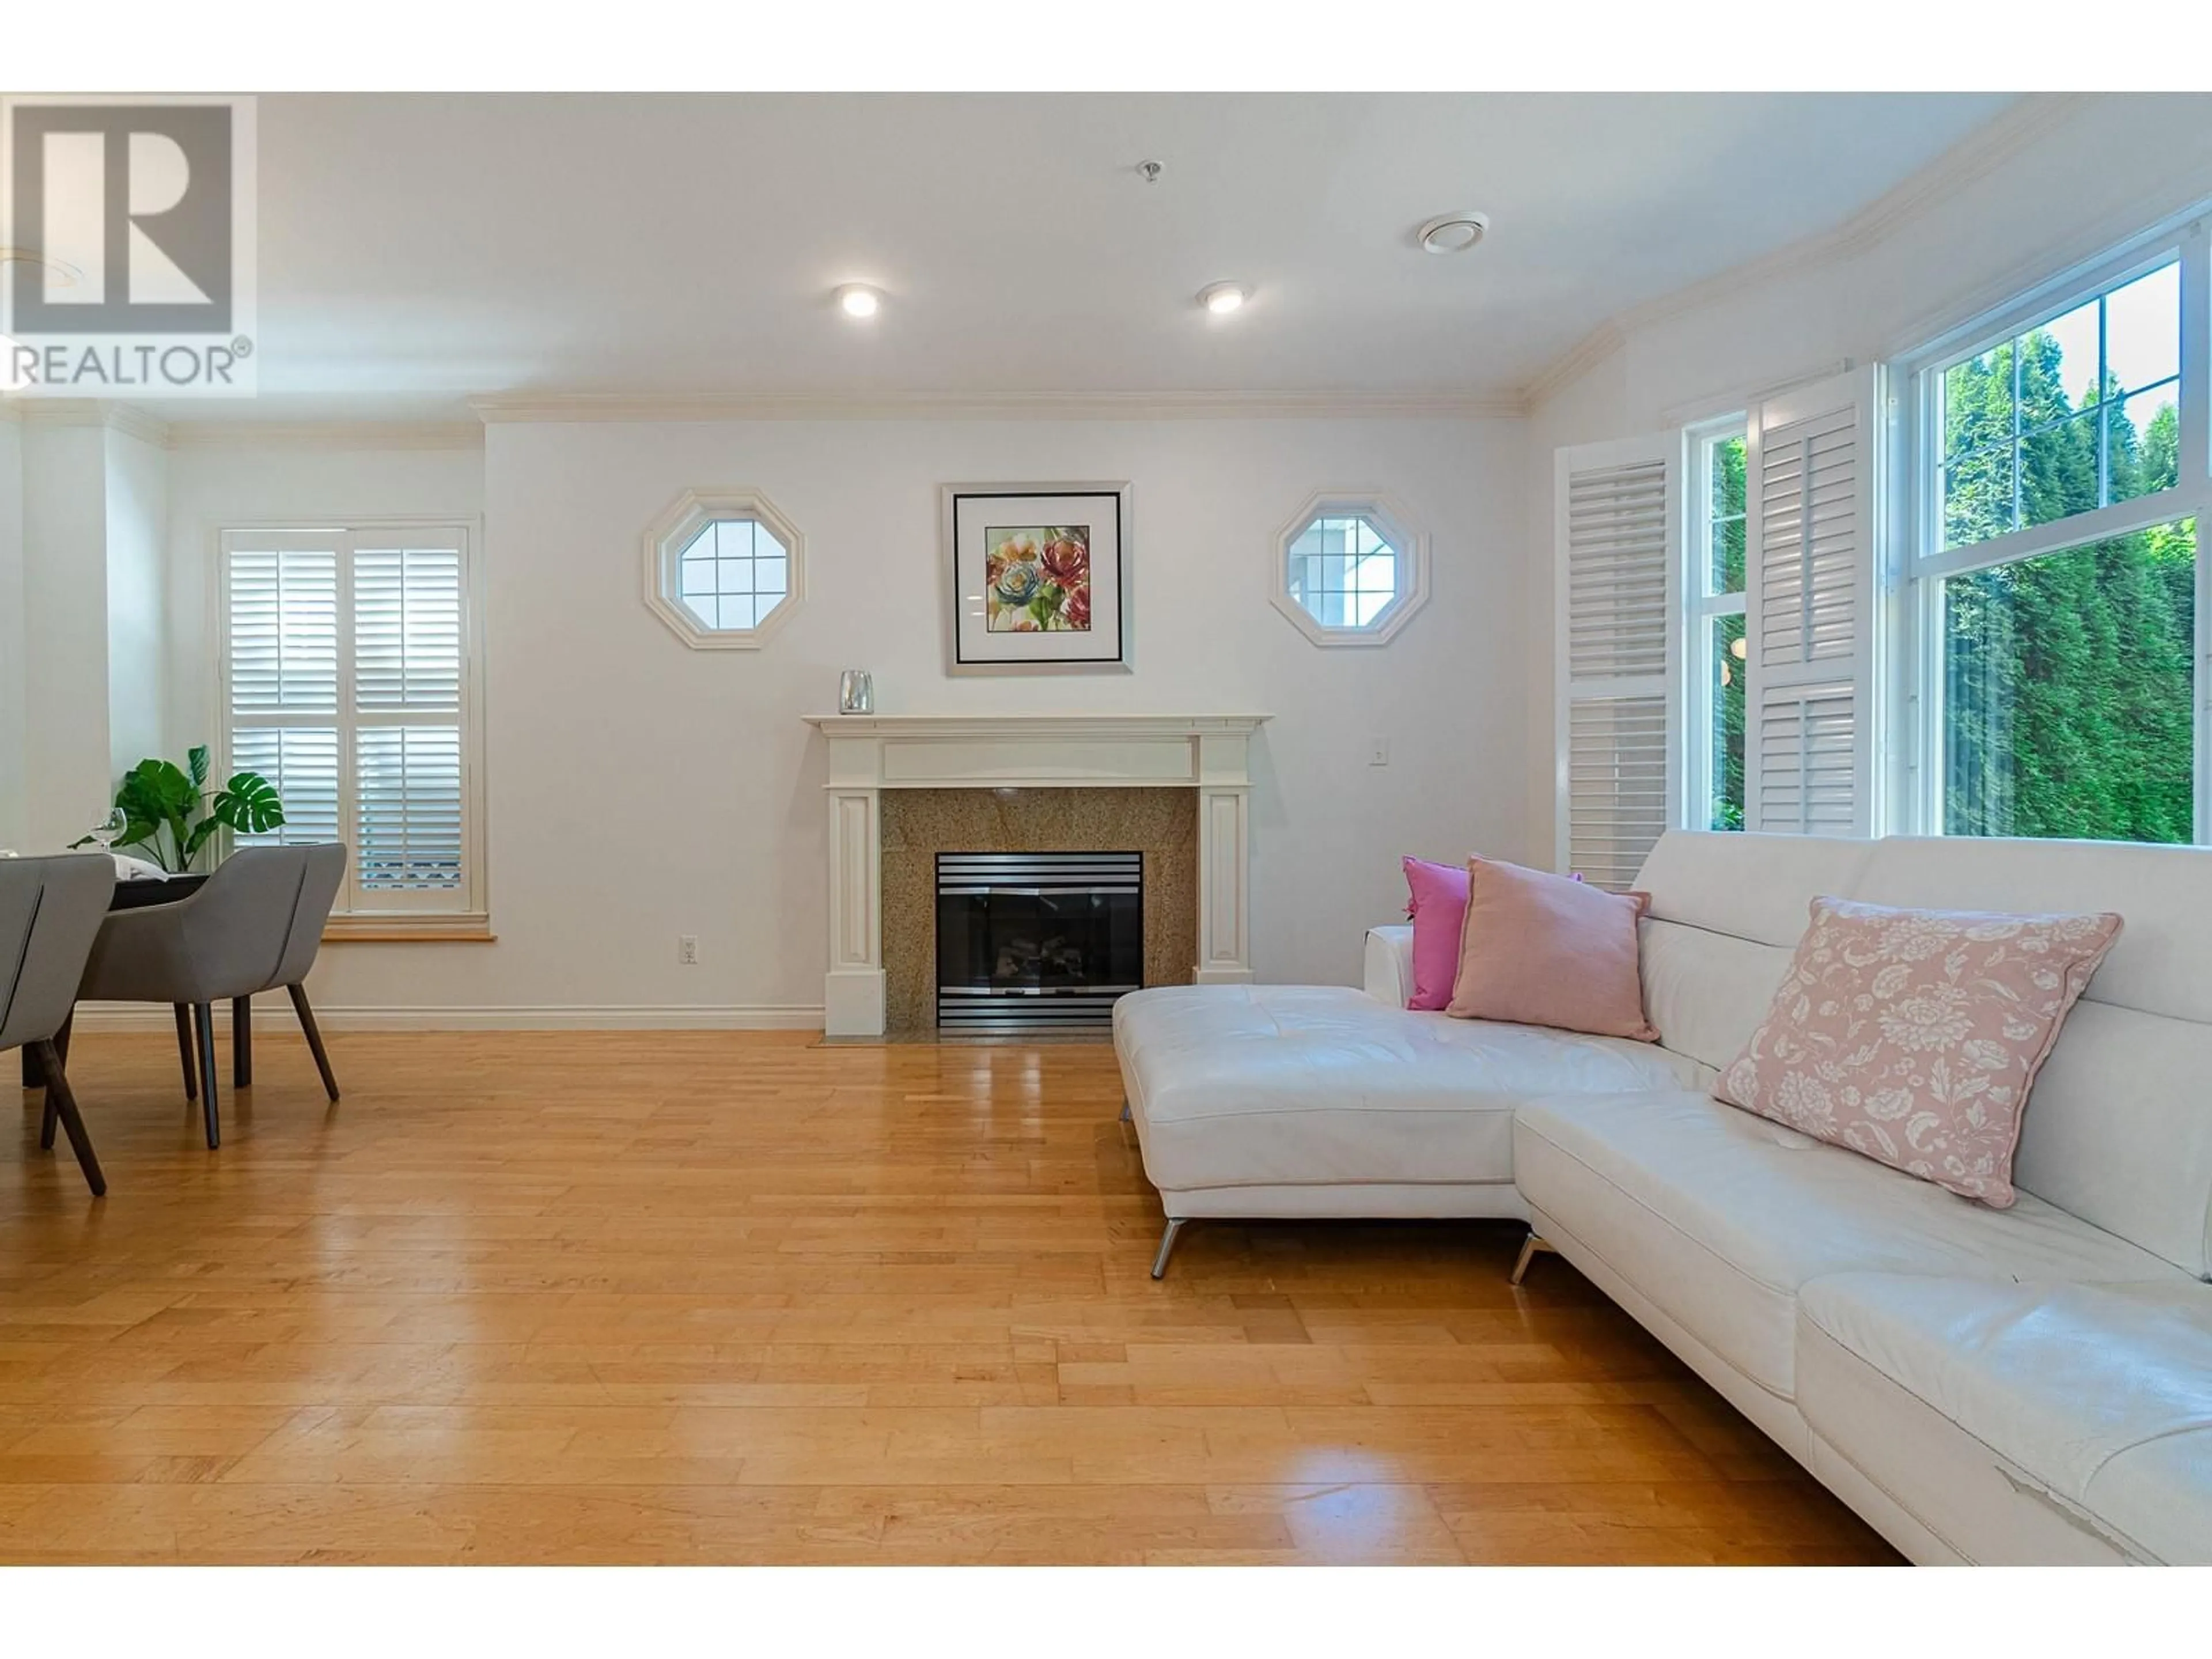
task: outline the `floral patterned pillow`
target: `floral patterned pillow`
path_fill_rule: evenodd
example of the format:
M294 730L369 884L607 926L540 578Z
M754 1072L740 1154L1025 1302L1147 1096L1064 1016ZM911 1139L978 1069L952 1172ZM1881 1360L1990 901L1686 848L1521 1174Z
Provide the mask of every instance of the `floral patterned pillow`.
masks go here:
M2001 1209L2015 1202L2010 1170L2028 1093L2067 1014L2123 929L2118 914L2026 915L1903 909L1816 896L1810 904L1811 922L1765 1022L1716 1084L1716 1097Z

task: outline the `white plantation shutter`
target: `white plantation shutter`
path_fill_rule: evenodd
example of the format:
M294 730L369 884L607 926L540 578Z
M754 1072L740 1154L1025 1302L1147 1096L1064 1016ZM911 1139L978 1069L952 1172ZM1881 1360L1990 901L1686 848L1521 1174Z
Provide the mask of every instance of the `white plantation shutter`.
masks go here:
M319 726L237 727L231 735L229 772L248 770L260 773L276 787L286 813L286 824L264 836L239 836L239 844L295 844L343 839L340 797L342 772L340 733L334 725Z
M1668 825L1674 792L1674 587L1680 560L1679 441L1656 437L1561 450L1556 462L1557 595L1559 616L1560 866L1614 890L1630 887L1649 850Z
M311 712L336 715L338 695L338 553L333 546L234 551L229 567L230 702L234 714L241 717L266 713Z
M238 837L241 843L295 844L340 838L343 750L340 737L342 549L336 538L319 532L314 537L255 538L252 544L229 548L225 562L227 712L229 724L228 763L216 784L240 769L260 772L276 786L285 805L287 823L267 836Z
M1746 820L1748 828L1772 832L1867 836L1875 822L1875 712L1878 573L1874 548L1876 398L1872 370L1850 372L1776 397L1754 411L1747 453L1747 515Z
M404 708L459 713L462 691L463 658L461 561L459 549L363 549L355 554L356 701L362 710Z
M362 547L353 555L354 697L356 722L355 878L366 908L410 908L449 903L464 885L465 798L461 720L464 688L464 589L459 547Z
M454 726L363 726L359 731L357 880L363 890L410 894L457 891L463 879L464 787L459 730Z
M263 839L283 843L343 839L353 849L342 910L471 914L481 909L470 750L472 725L465 537L458 530L404 532L227 532L222 540L228 767L264 772L285 801L287 825Z

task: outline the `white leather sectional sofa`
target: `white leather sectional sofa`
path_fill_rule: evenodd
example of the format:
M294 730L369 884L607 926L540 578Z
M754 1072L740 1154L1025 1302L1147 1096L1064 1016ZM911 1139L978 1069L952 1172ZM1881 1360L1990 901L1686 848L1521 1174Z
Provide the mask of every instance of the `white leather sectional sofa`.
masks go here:
M1169 1220L1157 1273L1183 1222L1201 1218L1525 1217L1541 1236L1916 1562L2212 1564L2212 851L2132 846L1895 838L1876 842L1675 832L1656 848L1638 884L1654 896L1641 942L1645 1008L1663 1037L1657 1046L1405 1012L1409 929L1378 927L1369 939L1368 988L1262 986L1159 988L1123 999L1115 1031L1132 1117ZM1709 1085L1764 1016L1817 893L1888 904L2021 912L2116 909L2127 927L2068 1023L2031 1096L2014 1170L2020 1202L2000 1212L1711 1099Z

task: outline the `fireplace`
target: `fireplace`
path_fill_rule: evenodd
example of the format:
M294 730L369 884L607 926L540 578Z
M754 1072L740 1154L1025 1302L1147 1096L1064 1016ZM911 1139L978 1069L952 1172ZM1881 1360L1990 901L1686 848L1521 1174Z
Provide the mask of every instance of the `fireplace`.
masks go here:
M1072 1030L1108 1027L1115 1000L1144 982L1144 854L1109 852L941 852L936 857L937 1024L945 1033Z
M937 1008L935 854L945 849L1011 850L1024 848L1142 849L1145 971L1129 984L1250 982L1252 740L1266 714L996 714L984 715L809 715L826 749L827 968L823 976L823 1029L831 1039L933 1030Z

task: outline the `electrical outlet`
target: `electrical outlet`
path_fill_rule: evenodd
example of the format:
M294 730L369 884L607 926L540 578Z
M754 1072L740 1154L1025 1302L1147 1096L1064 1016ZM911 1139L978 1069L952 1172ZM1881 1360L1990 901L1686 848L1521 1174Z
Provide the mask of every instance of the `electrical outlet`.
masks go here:
M685 934L678 937L678 962L680 965L697 965L699 961L698 939L696 936Z
M1370 738L1369 749L1369 763L1372 766L1386 766L1389 764L1389 744L1388 738L1378 736Z

